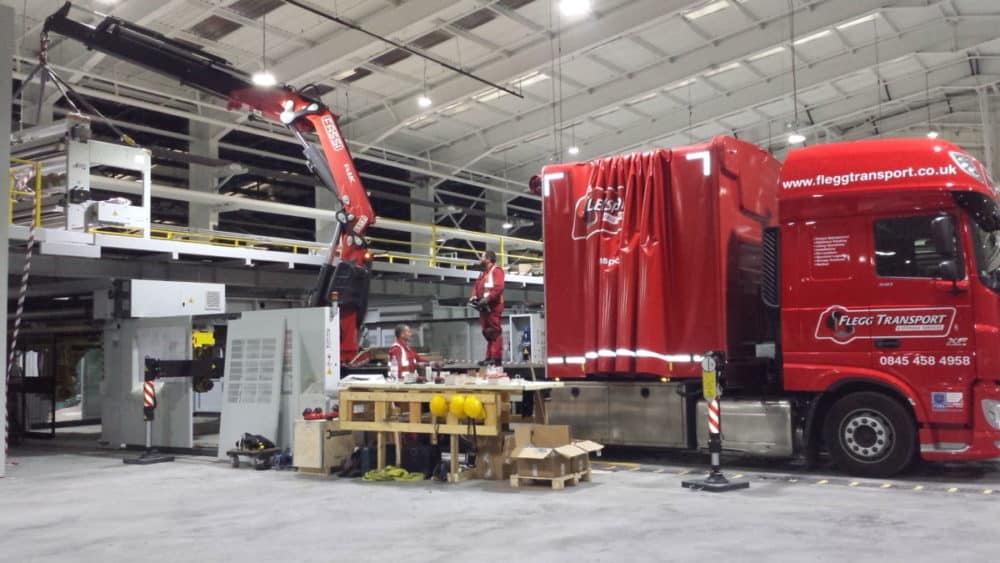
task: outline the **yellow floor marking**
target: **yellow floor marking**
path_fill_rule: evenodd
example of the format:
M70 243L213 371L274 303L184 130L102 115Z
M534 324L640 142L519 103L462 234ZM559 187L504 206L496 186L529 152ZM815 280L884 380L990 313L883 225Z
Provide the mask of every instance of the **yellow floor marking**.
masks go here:
M741 474L737 474L732 478L737 479L739 479L743 477L743 475Z
M855 487L859 485L859 482L855 481L854 481L850 483L849 484L850 487Z
M603 463L619 466L634 467L638 467L641 465L638 463L631 462L615 461L604 461Z
M983 494L988 495L992 494L993 492L993 490L991 489L987 489L983 491Z
M891 488L893 485L890 483L884 483L881 487L881 488L886 489Z
M947 489L948 494L949 493L954 493L958 491L958 488L954 487Z
M829 481L825 479L817 482L816 484L821 485L827 484Z
M913 490L916 491L920 491L924 489L924 486L922 485L916 485Z
M658 469L657 469L653 472L658 473L664 473L666 470L662 468Z

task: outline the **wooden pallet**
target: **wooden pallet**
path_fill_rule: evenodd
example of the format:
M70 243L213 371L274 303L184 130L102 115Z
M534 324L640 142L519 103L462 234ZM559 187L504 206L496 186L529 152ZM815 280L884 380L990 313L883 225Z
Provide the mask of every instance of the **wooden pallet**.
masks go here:
M589 468L583 472L571 473L557 477L540 477L520 476L516 474L510 476L510 482L512 487L517 488L523 483L527 484L534 481L536 482L540 481L549 482L552 490L559 490L564 489L567 483L574 486L583 481L590 481L591 477Z

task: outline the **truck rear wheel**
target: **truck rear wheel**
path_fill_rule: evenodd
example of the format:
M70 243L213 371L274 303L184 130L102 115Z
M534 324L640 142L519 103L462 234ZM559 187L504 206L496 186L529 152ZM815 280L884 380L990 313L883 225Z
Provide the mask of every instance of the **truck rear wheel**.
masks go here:
M907 409L892 397L876 392L856 392L843 397L835 403L827 414L824 424L824 438L831 457L837 466L852 475L868 477L889 477L902 471L912 462L916 449L916 424Z

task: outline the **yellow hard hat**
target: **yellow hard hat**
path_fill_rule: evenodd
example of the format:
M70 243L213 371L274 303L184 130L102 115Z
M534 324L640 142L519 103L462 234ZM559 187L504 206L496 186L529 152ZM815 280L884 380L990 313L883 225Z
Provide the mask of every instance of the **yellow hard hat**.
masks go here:
M464 411L467 416L474 419L485 419L485 414L482 403L475 397L471 396L466 396L464 404Z
M460 418L465 415L465 396L458 394L452 397L450 403L450 413L455 416Z
M431 398L429 407L432 414L437 417L445 417L448 412L448 403L442 395L436 394Z

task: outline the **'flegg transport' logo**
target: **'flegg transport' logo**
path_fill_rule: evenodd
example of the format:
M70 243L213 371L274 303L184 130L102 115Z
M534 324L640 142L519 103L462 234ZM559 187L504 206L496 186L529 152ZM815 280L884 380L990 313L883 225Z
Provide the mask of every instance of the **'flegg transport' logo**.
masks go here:
M816 328L815 337L820 340L830 340L840 344L846 344L856 339L866 339L943 338L950 333L955 318L956 310L950 307L871 309L851 309L840 306L831 306L820 314Z
M575 206L572 236L572 240L584 240L595 234L602 233L615 235L621 232L624 210L624 186L614 187L592 187L588 188L587 193L577 201Z

